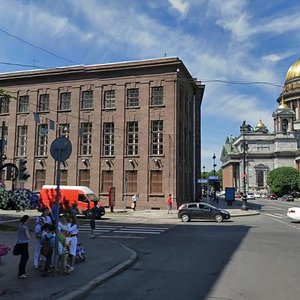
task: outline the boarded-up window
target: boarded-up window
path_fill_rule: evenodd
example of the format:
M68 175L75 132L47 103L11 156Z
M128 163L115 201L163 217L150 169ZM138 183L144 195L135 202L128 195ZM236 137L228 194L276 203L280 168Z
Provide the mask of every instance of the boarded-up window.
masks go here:
M102 179L101 192L104 193L108 193L109 189L109 188L113 186L113 171L103 171L102 174Z
M162 171L158 170L151 170L150 173L150 192L151 194L156 193L162 193L163 189L162 184Z
M133 170L135 171L126 171L127 185L127 192L130 193L137 193L137 171Z
M84 186L89 187L90 185L90 170L79 170L79 184L80 186Z
M46 170L36 170L35 179L35 187L34 189L36 190L40 190L45 183L46 175Z

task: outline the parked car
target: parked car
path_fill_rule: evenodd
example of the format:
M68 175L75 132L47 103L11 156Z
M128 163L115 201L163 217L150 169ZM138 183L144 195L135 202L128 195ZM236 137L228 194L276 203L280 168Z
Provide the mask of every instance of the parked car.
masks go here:
M300 208L298 207L291 207L293 208L288 208L287 215L292 221L300 221Z
M277 200L278 198L279 197L275 194L269 194L267 197L267 199L272 200Z
M250 200L255 200L255 194L252 192L248 192L247 195L247 199Z
M218 197L221 196L225 196L225 191L218 191L220 192L216 192L216 194Z
M255 192L254 194L255 198L261 198L262 196L263 195L259 192Z
M235 198L241 198L242 197L241 193L235 193Z
M182 220L183 222L187 222L191 220L192 219L213 219L217 222L223 222L221 221L230 219L230 215L228 211L221 209L215 207L207 203L201 202L197 203L187 203L180 206L178 210L178 218Z
M288 202L289 201L294 202L294 197L293 196L289 194L286 194L282 196L281 199L283 201L287 201Z

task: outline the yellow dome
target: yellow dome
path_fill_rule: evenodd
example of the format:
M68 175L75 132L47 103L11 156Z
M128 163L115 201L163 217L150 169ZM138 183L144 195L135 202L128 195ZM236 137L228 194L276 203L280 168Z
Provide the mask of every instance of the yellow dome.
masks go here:
M281 101L279 105L278 109L288 109L289 107L284 101L282 97L281 100Z
M286 81L290 80L296 77L300 77L300 59L299 59L291 65L288 70L286 74L285 82Z
M261 119L260 119L257 125L256 124L256 128L265 128L266 127L264 123L263 123Z

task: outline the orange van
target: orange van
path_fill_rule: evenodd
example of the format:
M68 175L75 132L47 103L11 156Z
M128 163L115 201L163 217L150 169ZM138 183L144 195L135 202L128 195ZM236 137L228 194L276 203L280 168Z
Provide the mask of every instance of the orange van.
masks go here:
M83 214L90 218L90 211L94 206L93 202L98 202L98 206L100 207L101 211L101 216L105 215L105 210L103 204L99 201L97 197L91 189L87 187L83 186L65 186L61 185L60 188L60 197L59 201L60 207L60 211L69 211L76 203L77 210L79 214ZM50 209L54 205L56 201L57 190L57 185L44 185L40 191L40 207L47 207Z

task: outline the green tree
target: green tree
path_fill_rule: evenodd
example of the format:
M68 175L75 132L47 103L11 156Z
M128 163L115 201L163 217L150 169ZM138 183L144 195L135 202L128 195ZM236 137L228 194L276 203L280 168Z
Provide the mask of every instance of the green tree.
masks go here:
M270 188L271 193L276 193L274 194L282 195L288 193L289 193L294 190L298 190L299 175L299 171L292 167L281 167L273 170L269 173L267 178L267 182Z

